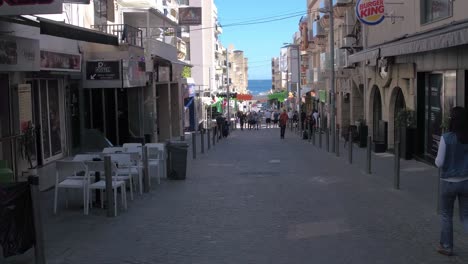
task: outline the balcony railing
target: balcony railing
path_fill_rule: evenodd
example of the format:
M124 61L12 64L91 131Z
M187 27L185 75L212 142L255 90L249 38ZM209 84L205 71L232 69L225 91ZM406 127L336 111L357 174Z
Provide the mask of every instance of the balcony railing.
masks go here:
M143 47L143 36L142 31L129 25L125 24L114 24L112 25L92 25L91 28L109 34L113 35L118 37L119 43L123 44L127 44L135 46Z
M139 28L139 30L141 30L144 37L155 39L161 42L172 45L172 46L176 47L178 39L175 35L175 29L171 28L151 27L149 28Z

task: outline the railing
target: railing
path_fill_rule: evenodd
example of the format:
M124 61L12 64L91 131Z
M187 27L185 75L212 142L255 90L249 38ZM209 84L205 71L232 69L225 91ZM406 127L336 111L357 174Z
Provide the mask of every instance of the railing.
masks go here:
M123 43L136 46L143 47L143 34L141 30L126 24L115 24L111 25L92 25L91 28L109 34L113 35L118 37L119 43L123 44Z
M148 27L150 28L139 28L145 38L152 39L171 45L175 47L177 46L177 40L176 33L174 29L175 28Z

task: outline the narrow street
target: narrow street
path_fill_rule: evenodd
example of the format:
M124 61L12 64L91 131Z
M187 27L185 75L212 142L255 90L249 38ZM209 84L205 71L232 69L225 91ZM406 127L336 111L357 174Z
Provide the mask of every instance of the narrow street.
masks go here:
M50 264L163 263L192 263L196 264L215 263L289 263L467 263L468 251L460 233L455 232L455 257L448 258L435 253L439 232L439 220L432 205L417 200L406 190L394 191L387 180L376 174L366 175L357 164L349 165L344 158L338 158L314 146L287 130L285 140L279 140L279 129L235 130L228 139L222 140L204 154L199 154L196 160L192 160L190 149L187 181L172 181L164 180L160 186L154 186L152 191L129 202L129 210L114 218L106 218L101 209L92 209L90 216L83 216L79 207L61 210L57 216L52 215L51 191L45 194L47 255ZM12 260L8 263L24 263L19 260Z

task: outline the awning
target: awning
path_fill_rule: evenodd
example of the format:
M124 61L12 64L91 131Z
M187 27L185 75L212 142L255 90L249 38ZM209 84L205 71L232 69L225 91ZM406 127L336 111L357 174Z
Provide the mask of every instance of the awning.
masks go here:
M47 35L83 41L117 46L119 44L117 36L112 35L97 31L55 21L43 18L37 18L40 23L40 34Z
M381 56L384 57L395 56L422 52L453 47L468 44L468 22L456 25L450 25L443 28L406 38L402 40L381 46Z
M157 61L162 64L165 65L169 66L169 64L175 64L189 67L193 67L193 65L187 63L176 59L165 58L164 56L159 56L155 55L157 56L153 56L153 60Z
M374 62L376 63L378 58L379 58L380 53L380 49L379 48L375 48L363 51L362 51L348 56L348 62L352 64L355 63L366 61Z

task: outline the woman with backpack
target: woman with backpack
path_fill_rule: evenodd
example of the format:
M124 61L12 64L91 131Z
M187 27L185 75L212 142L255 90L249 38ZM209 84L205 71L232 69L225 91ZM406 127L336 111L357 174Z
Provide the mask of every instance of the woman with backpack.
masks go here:
M460 219L466 231L468 231L468 120L466 110L461 107L455 107L451 110L449 125L449 132L443 134L440 139L438 152L435 163L441 170L440 192L441 212L441 232L440 243L437 251L441 254L449 256L453 255L453 217L454 201L458 198L459 205Z

